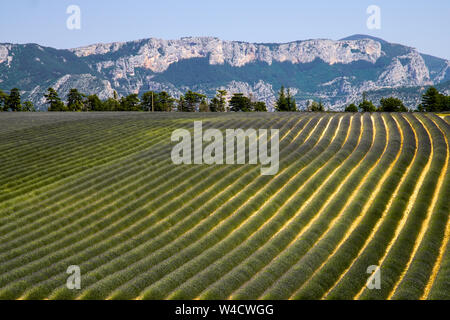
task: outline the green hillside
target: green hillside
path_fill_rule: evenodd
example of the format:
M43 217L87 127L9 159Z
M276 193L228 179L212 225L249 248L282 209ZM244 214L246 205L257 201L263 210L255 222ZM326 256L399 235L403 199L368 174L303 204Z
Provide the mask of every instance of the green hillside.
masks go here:
M9 91L14 88L19 88L24 99L33 102L38 110L47 110L43 96L49 87L53 87L64 101L72 88L76 88L89 95L96 94L103 100L112 97L115 90L120 96L151 91L165 91L176 97L189 90L200 92L212 99L218 90L225 89L229 92L245 92L266 103L272 111L276 94L282 86L290 88L301 110L305 110L309 100L320 100L333 111L342 111L349 103L358 103L364 91L375 90L374 97L378 97L376 91L384 90L403 97L407 108L416 109L422 88L431 85L437 86L450 81L450 74L447 60L419 53L413 48L365 35L354 35L339 41L321 39L278 43L260 43L256 44L236 41L225 41L210 37L189 37L176 40L165 40L152 38L118 43L100 44L68 50L57 49L34 44L22 44L0 43L0 90ZM370 49L366 52L367 39L374 40Z

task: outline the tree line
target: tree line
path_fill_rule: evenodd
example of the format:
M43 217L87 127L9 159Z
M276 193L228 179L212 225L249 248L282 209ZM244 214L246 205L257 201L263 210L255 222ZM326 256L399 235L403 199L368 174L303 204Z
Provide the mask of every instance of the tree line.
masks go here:
M408 110L403 103L402 100L394 97L385 98L381 98L379 107L375 106L372 101L368 101L364 92L362 102L357 106L353 104L348 105L345 109L346 112L399 112L417 111L420 112L446 112L450 111L450 97L440 93L435 87L430 87L422 96L422 103L418 106L417 110Z
M0 91L0 111L25 112L31 112L36 111L32 102L28 101L21 102L20 90L17 87L11 90L9 95L1 90Z
M353 103L349 105L345 108L345 112L406 112L410 111L427 112L446 112L450 111L450 97L440 93L435 87L430 87L422 96L422 102L416 110L408 110L401 99L393 97L382 98L378 107L375 106L374 103L366 98L366 93L363 93L362 101L358 106ZM298 111L295 100L288 89L286 94L285 87L281 87L275 107L276 111L282 112L285 111ZM308 102L306 111L313 112L326 112L325 107L321 100L317 101L312 100Z
M137 94L132 94L119 98L115 90L112 97L102 101L96 94L90 95L86 95L78 91L78 89L70 89L65 103L59 96L55 89L49 88L44 95L45 102L48 106L48 111L53 112L78 112L101 111L134 111L167 112L177 111L184 112L225 112L229 111L238 112L267 112L267 107L265 102L255 101L241 93L235 93L228 102L227 99L227 91L223 90L219 90L214 98L208 101L207 96L190 90L177 99L173 98L170 94L164 91L160 92L149 91L140 96ZM11 90L10 96L0 90L0 111L35 111L33 104L28 101L21 103L20 92L18 88Z
M112 111L136 111L159 112L171 112L175 111L186 112L267 112L266 102L258 101L241 93L236 93L232 95L231 99L227 100L227 91L219 89L212 99L208 100L207 96L190 90L176 99L165 91L159 92L152 91L146 92L141 95L132 94L119 98L115 90L113 96L105 100L101 100L96 94L86 95L74 88L70 90L66 98L66 102L62 101L55 89L49 88L44 95L45 101L48 106L48 111L67 112ZM344 108L346 112L405 112L409 111L400 99L392 97L382 98L377 108L372 101L367 100L365 92L362 101L358 106L353 103ZM450 97L440 93L436 88L430 87L422 96L422 102L415 111L426 112L443 112L450 111ZM19 88L13 88L8 95L0 89L0 111L25 112L31 112L36 111L32 102L26 101L22 102ZM275 105L275 110L279 112L292 112L299 111L295 99L290 90L282 86L278 94ZM308 102L307 111L314 112L326 112L325 108L321 100Z

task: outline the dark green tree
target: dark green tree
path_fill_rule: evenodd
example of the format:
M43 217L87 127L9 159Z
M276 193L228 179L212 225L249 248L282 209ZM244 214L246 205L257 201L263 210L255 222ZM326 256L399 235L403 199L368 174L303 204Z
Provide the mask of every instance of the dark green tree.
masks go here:
M120 109L120 102L117 100L113 98L108 98L107 100L102 103L102 111L119 111Z
M212 99L209 107L211 112L225 112L226 110L226 101L227 91L223 90L218 90L216 96Z
M85 107L83 108L86 109L88 111L104 111L104 108L103 103L99 97L95 94L91 95L89 95L84 102Z
M131 94L129 95L120 99L120 104L119 111L139 111L141 110L139 97L138 94Z
M380 106L379 110L383 112L406 112L408 111L401 100L397 98L391 97L387 98L382 98L380 101Z
M206 99L204 98L203 98L200 103L199 106L199 112L210 112L209 105Z
M289 102L286 96L285 90L284 86L282 86L279 92L277 100L275 105L275 109L280 112L283 112L290 111L289 108Z
M108 112L115 111L120 111L120 102L118 96L117 91L114 90L113 93L113 97L111 97L102 102L102 111L110 111Z
M59 97L57 92L52 88L48 88L47 94L43 95L46 99L46 104L50 104L49 105L48 111L55 112L67 111L67 109L64 104Z
M163 91L159 93L150 91L143 94L141 104L143 110L146 111L164 112L168 112L172 111L174 107L174 102L176 100L172 98L167 92Z
M163 91L158 94L158 102L155 107L155 111L165 112L169 112L173 111L174 107L175 100L170 94L165 91Z
M142 110L145 111L155 111L155 100L157 100L158 93L157 93L153 91L148 91L150 92L146 92L142 95L141 102Z
M446 96L442 95L441 98L441 111L446 112L450 112L450 96Z
M291 94L290 89L288 89L287 94L287 99L286 97L287 103L287 111L294 112L294 111L298 111L295 99Z
M5 109L8 110L15 112L21 111L22 109L20 92L18 88L13 88L10 93L6 100Z
M321 112L325 111L325 108L323 104L321 98L319 101L319 109Z
M363 96L363 101L358 105L359 109L363 112L375 112L377 109L373 104L372 102L366 99L366 94L364 91Z
M177 103L177 111L180 112L184 112L188 111L186 109L186 103L185 99L183 95L181 95L178 100Z
M193 112L197 111L199 105L203 99L206 99L206 96L196 92L189 90L184 96L184 112Z
M267 112L267 107L265 102L257 101L259 102L254 102L253 105L253 111L258 112Z
M446 96L442 94L434 87L430 87L425 93L422 97L422 102L419 106L419 111L428 112L439 112L450 111L450 97Z
M67 109L72 112L76 112L85 111L84 99L84 95L79 92L78 90L73 88L72 90L71 88L67 96Z
M217 97L216 95L213 99L212 97L209 107L209 108L211 112L219 112L219 103L220 103L218 98Z
M166 112L170 112L174 110L175 106L175 101L176 101L170 94L165 91L163 91L158 94L158 103L155 109L155 111Z
M309 103L308 107L308 111L313 112L323 112L325 111L323 106L324 105L315 101L313 101Z
M30 101L26 101L23 103L22 110L22 111L27 112L34 112L36 111L34 106L32 102Z
M358 109L356 105L352 103L353 104L348 105L345 109L345 112L358 112Z
M434 112L435 110L436 112L439 107L440 94L438 90L434 87L430 87L422 96L422 103L423 111L430 112Z
M359 105L359 110L360 108L362 112L375 112L377 109L373 104L371 101L366 101L368 100L361 102Z
M234 112L251 112L252 110L252 104L251 99L245 96L241 93L235 93L230 100L229 104L231 107L231 111Z

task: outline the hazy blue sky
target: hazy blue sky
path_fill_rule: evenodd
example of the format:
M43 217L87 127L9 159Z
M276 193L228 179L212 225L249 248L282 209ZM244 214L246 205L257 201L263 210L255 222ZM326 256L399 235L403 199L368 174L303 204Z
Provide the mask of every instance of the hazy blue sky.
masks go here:
M70 48L100 42L124 41L152 37L167 39L177 39L184 36L215 36L225 40L237 40L253 42L284 42L315 38L339 39L357 33L369 34L393 42L401 43L418 48L422 52L450 59L450 0L306 0L226 0L222 1L210 0L129 0L125 1L103 0L18 0L14 1L1 1L0 14L0 42L27 43L31 42L59 48ZM381 7L381 30L369 30L365 24L369 15L365 11L372 3ZM66 12L67 7L72 4L78 5L81 9L81 30L67 30L66 21L69 16Z

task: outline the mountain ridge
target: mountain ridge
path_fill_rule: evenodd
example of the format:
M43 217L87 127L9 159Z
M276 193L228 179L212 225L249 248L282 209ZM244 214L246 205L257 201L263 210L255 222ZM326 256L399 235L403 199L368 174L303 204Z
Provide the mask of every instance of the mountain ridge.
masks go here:
M227 89L230 93L239 92L250 94L273 107L276 93L281 85L291 88L296 97L300 107L304 108L310 99L321 99L330 109L339 110L359 97L363 91L435 85L450 80L450 61L421 53L414 48L388 42L382 39L363 35L353 35L340 40L320 39L298 40L293 42L268 44L221 40L215 37L186 37L176 40L150 38L124 42L101 43L70 49L56 49L35 44L0 44L0 89L18 87L23 91L24 97L30 99L40 108L44 108L43 92L52 85L64 98L71 86L89 94L96 93L102 98L111 97L115 89L121 95L152 90L164 90L177 97L187 90L195 90L212 97L217 89Z

